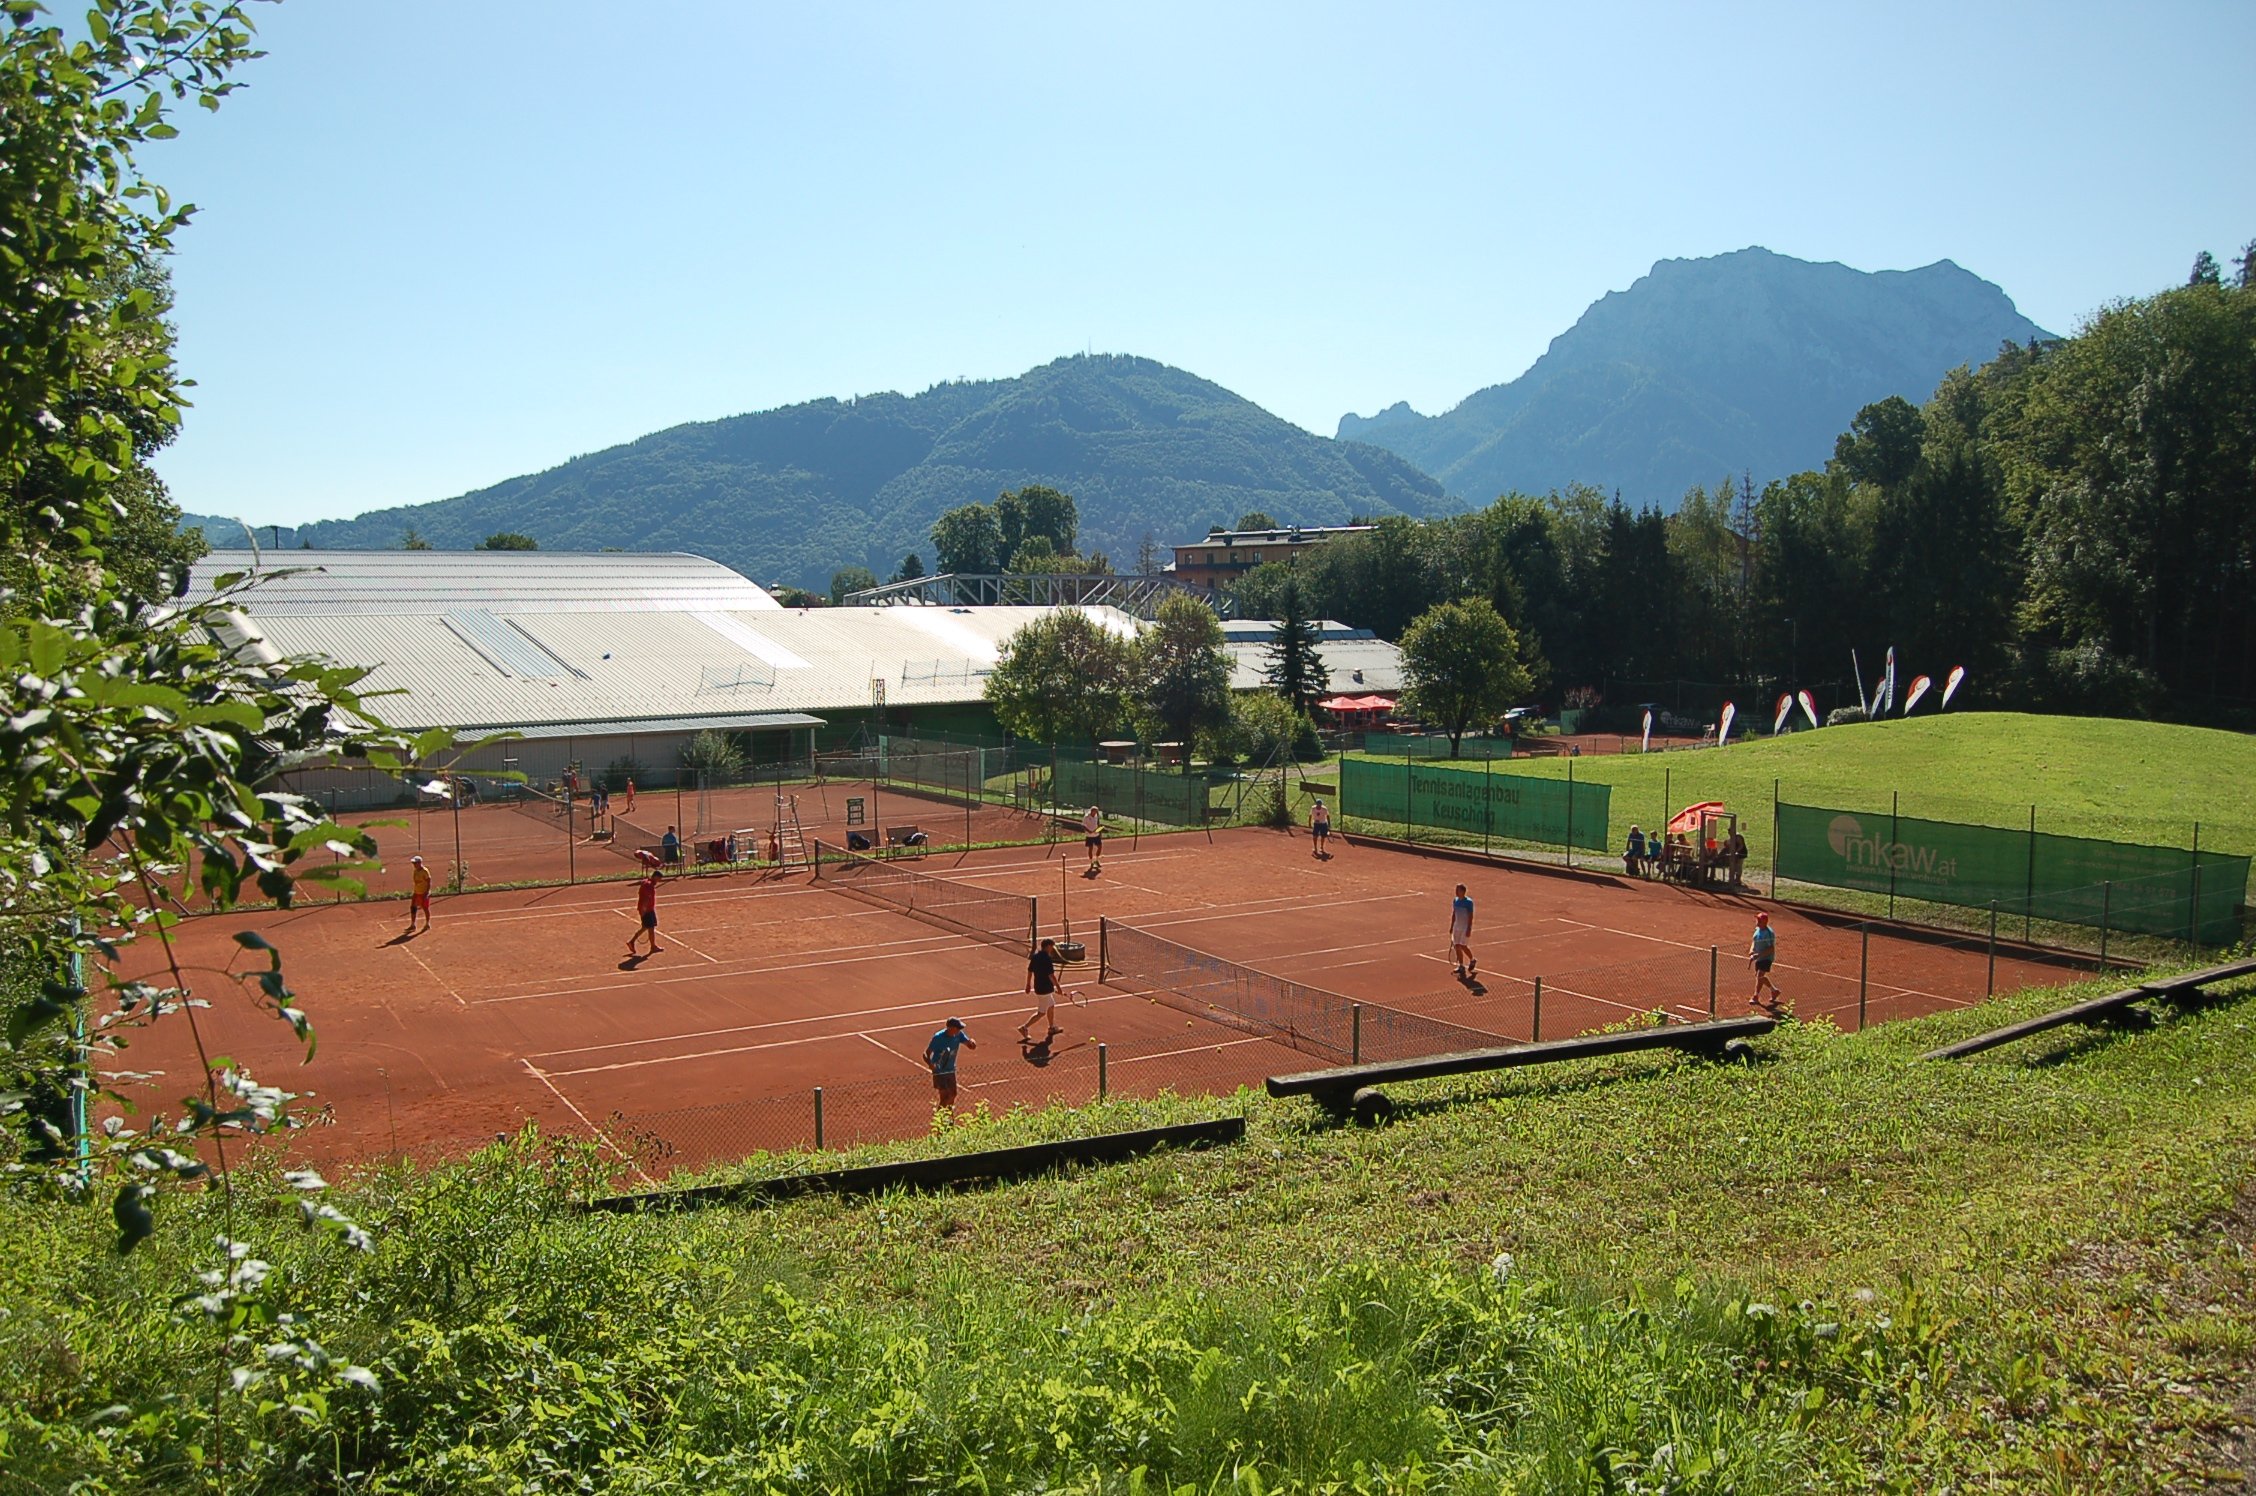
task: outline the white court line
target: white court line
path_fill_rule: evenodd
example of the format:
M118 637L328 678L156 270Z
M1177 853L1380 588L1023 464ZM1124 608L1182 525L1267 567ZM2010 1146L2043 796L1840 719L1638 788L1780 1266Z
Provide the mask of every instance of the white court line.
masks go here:
M814 952L786 951L715 961L721 972L689 972L636 981L610 982L595 988L584 984L602 974L593 970L576 974L553 984L531 986L518 991L477 1000L481 1002L513 1001L539 997L566 996L627 986L644 986L689 980L708 981L719 975L757 975L773 970L796 970L798 958L814 956ZM896 955L926 955L962 949L963 937L936 932L930 935L863 944L855 948L863 952L882 951L889 953L877 959L890 959ZM780 966L764 965L788 957L787 964ZM808 961L808 966L837 963Z
M716 963L716 971L696 970L643 981L613 981L597 985L565 987L552 990L500 995L478 999L476 1006L536 1000L545 1001L626 989L684 983L708 984L723 976L752 976L783 975L835 966L850 965L869 960L890 961L904 957L930 955L941 949L954 950L957 946L950 944L945 947L897 952L877 957L853 956L815 961L801 961L779 966L738 965L724 962Z
M1229 1048L1250 1044L1264 1044L1278 1042L1256 1035L1158 1053L1134 1055L1112 1063L1117 1067L1123 1068L1132 1064L1180 1057L1191 1054L1219 1052Z
M873 1030L834 1031L795 1038L726 1046L672 1055L665 1055L556 1070L554 1074L567 1077L588 1074L638 1069L831 1042L841 1039L861 1038L898 1056L897 1052L874 1037L872 1033L892 1033L921 1030L929 1019L910 1023L890 1025ZM998 1008L971 1012L970 1018L982 1022L989 1018L1005 1019L1018 1009L1014 1007L1009 1009Z
M654 928L652 932L654 939L661 936L710 964L717 966L721 964L717 959L689 942L678 930L666 931ZM639 915L629 915L626 910L615 910L621 918L639 926ZM652 954L661 952L664 948L657 947ZM631 942L628 954L633 955Z
M863 1039L890 1056L901 1059L915 1068L930 1071L921 1062L914 1060L878 1040L867 1032L858 1032L855 1036Z
M401 947L430 977L435 983L461 1006L468 1007L470 1003L430 965L416 952L411 943Z
M595 1125L577 1105L540 1069L529 1061L521 1059L520 1063L536 1078L540 1080L551 1092L595 1137L599 1142L623 1160L649 1184L655 1187L658 1183L643 1170L635 1159L613 1141L604 1129Z
M650 1044L714 1038L790 1027L810 1023L838 1023L860 1018L881 1018L913 1010L928 1010L935 1005L935 999L924 1000L840 1013L821 1013L794 1019L779 1019L669 1035L663 1035L541 1052L540 1057L546 1059L632 1048ZM962 1002L988 1002L1018 994L1017 988L988 993L972 994L946 1000ZM842 1036L853 1031L847 1028L832 1036Z

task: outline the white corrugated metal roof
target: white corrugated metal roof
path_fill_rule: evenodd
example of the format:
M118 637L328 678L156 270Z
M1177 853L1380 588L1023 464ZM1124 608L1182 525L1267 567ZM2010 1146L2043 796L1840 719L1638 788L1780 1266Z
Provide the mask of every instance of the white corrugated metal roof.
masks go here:
M787 609L718 563L688 556L543 556L539 553L317 552L320 567L253 588L239 600L227 641L292 654L319 654L370 670L360 687L379 716L396 727L549 733L571 724L664 724L757 714L848 710L871 705L877 680L890 706L978 702L1001 645L1022 626L1055 610L1043 607ZM250 552L216 553L200 564L192 595L225 571L249 569ZM1114 608L1080 609L1114 632L1134 635L1139 623Z
M1374 638L1324 640L1316 648L1328 673L1328 691L1355 694L1366 692L1393 693L1402 690L1401 656L1397 645ZM1233 690L1250 690L1262 686L1272 651L1268 638L1231 640L1225 645L1231 659L1231 685Z
M215 577L231 573L259 574L263 578L246 596L245 608L261 617L436 613L455 608L501 613L779 610L781 605L763 589L719 562L684 553L611 553L396 551L254 551L214 550L193 566L187 595L191 602L211 592Z

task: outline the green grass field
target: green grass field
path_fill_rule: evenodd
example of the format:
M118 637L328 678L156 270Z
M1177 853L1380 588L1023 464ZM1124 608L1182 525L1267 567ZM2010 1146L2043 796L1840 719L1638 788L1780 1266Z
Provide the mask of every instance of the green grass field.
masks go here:
M1670 812L1703 800L1721 800L1742 815L1754 869L1768 863L1773 792L1791 803L1883 813L1897 794L1904 815L2017 828L2027 826L2032 805L2040 832L2189 847L2197 822L2204 849L2256 854L2256 736L2141 721L1974 713L1871 723L1666 753L1522 758L1495 764L1494 771L1591 780L1613 786L1608 843L1619 846L1633 823L1650 830Z

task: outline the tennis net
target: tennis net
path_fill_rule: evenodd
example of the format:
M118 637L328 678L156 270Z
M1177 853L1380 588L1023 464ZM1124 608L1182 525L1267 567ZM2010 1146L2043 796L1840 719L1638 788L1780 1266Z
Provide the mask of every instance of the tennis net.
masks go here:
M836 889L951 931L1023 954L1036 944L1036 899L985 889L905 868L896 862L868 857L816 841L815 877Z
M1107 919L1100 921L1100 958L1103 980L1179 1009L1341 1063L1402 1059L1496 1046L1515 1041L1496 1033L1347 997L1261 971Z

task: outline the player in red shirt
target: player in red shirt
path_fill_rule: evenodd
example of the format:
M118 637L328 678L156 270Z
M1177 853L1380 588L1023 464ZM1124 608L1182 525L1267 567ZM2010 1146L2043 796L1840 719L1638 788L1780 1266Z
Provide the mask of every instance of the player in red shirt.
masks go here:
M637 900L640 928L631 936L627 946L627 952L630 959L636 956L638 943L646 934L649 938L649 954L655 955L663 949L657 945L658 918L656 900L661 871L652 866L638 882Z

